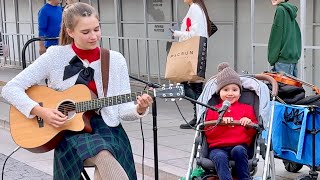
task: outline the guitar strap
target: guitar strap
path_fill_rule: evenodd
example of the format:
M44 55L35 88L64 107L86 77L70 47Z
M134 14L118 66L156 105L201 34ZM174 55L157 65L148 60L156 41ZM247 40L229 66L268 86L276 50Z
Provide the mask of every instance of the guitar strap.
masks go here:
M101 48L101 67L102 79L104 95L106 98L107 94L109 78L109 63L110 59L109 61L110 55L109 50L105 48Z

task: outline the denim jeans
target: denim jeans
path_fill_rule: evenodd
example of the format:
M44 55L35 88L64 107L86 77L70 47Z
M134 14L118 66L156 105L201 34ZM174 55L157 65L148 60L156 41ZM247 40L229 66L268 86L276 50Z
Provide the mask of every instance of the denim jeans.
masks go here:
M209 157L214 164L218 175L219 179L224 180L233 180L231 172L229 168L229 159L231 159L235 161L235 170L237 177L238 180L249 180L250 178L249 168L248 163L248 149L246 145L238 145L233 147L215 148L210 149Z
M272 69L272 71L277 72L285 72L287 74L297 77L297 64L295 63L290 63L292 64L278 62L276 63L275 64Z

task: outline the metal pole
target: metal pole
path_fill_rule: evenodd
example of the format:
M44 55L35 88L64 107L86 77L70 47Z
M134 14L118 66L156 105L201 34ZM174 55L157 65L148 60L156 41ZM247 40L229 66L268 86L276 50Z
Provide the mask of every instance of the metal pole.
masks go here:
M0 3L0 15L1 27L1 31L0 32L4 32L5 28L4 30L4 25L3 10L1 9L4 9L4 6L1 0ZM2 37L1 38L2 40Z
M115 13L114 11L115 15L114 13L115 19L115 23L116 33L116 37L119 37L119 12L118 1L116 0L114 0L114 5ZM123 46L120 45L122 40L118 39L118 48L121 53L124 54L124 50Z
M233 24L234 28L233 26L234 36L234 70L236 71L238 70L237 66L238 68L238 57L237 59L238 51L238 30L237 32L238 28L238 0L235 0L234 7L234 17L233 22L234 20Z
M305 80L305 75L306 77L305 70L305 50L306 28L306 0L300 0L300 21L301 39L302 47L300 61L300 79Z
M33 4L32 0L29 0L29 8L31 20L30 25L32 35L33 33L34 35L34 21L33 16L34 18L33 13Z
M251 23L250 21L251 27L251 72L253 75L254 71L254 65L255 61L254 63L255 49L254 45L255 39L255 0L251 0Z
M21 51L20 52L21 48L21 42L20 37L23 37L20 34L19 16L19 12L18 9L19 7L18 0L14 0L13 2L13 6L15 9L15 23L16 27L17 39L17 49L18 53L19 65L21 65L20 60L21 59L19 51L20 53ZM15 59L14 60L15 62Z
M193 143L192 148L191 154L189 160L188 168L185 178L185 180L189 180L190 178L190 176L192 172L193 168L192 168L193 166L195 153L197 152L196 141L196 140L200 133L200 126L204 126L201 124L200 124L196 127L196 132L195 134Z
M268 130L267 145L264 165L263 174L263 178L261 179L266 180L267 178L268 170L270 170L270 168L273 168L274 170L274 165L268 161L270 161L270 155L272 159L273 158L270 154L274 152L271 152L272 148L271 146L272 140L271 141L272 137L273 121L274 116L275 102L275 96L274 98L273 96L271 104L272 103L271 107L272 107L271 111L271 115L270 120L268 126ZM274 176L273 172L275 171L273 170L271 174L271 177ZM273 166L271 167L270 167L270 163Z
M316 20L316 3L315 1L317 0L313 0L312 5L313 7L313 11L312 15L313 13L312 20L312 45L315 45L316 43L316 30L315 26ZM312 84L316 84L316 77L315 79L316 74L315 70L316 70L315 66L316 62L316 58L315 60L316 54L314 49L312 49L312 80Z
M180 27L180 24L178 20L178 13L179 15L178 8L178 0L175 0L175 11L174 18L177 22L177 27Z

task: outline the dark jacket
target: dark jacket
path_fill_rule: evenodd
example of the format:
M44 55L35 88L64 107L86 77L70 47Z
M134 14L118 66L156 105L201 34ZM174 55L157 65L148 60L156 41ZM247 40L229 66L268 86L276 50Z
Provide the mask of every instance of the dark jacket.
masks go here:
M276 62L287 63L297 63L300 58L301 54L301 34L300 29L296 20L297 12L298 8L292 4L287 2L283 2L277 6L272 27L269 39L268 48L268 61L272 67Z

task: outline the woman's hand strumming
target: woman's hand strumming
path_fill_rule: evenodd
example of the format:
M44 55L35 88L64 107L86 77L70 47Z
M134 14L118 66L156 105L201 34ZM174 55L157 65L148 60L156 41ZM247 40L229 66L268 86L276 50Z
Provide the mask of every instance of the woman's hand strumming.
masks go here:
M31 114L35 115L42 118L46 123L52 125L52 126L57 128L63 126L66 122L68 117L59 111L55 109L46 108L39 106L37 106L32 109Z

